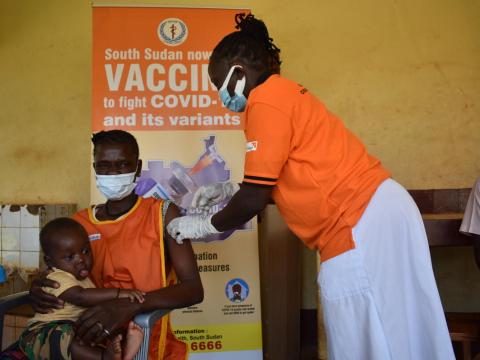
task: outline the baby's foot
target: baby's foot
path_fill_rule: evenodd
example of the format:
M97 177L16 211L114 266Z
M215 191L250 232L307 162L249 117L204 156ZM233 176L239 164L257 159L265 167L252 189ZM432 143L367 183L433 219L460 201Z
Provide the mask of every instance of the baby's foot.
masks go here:
M136 324L132 321L128 324L128 329L126 335L126 343L123 350L123 360L132 360L135 356L139 350L141 346L143 341L144 333L143 329Z
M104 349L104 354L103 358L106 360L122 360L122 350L121 345L122 335L118 335L110 342L108 344L105 350Z

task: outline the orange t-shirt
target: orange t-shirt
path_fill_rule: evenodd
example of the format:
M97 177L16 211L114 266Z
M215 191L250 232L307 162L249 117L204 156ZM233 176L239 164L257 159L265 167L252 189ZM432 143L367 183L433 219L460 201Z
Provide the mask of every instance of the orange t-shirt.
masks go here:
M172 275L168 264L165 260L165 252L163 238L164 231L162 211L163 201L151 198L145 199L139 197L136 204L129 212L115 220L100 221L95 218L92 208L82 210L73 215L74 219L84 226L89 236L93 254L94 263L90 277L97 287L112 288L138 289L147 292L159 289L168 286ZM164 316L155 326L150 342L149 353L149 359L184 360L187 356L186 344L176 339L170 328L169 316Z
M390 176L377 159L368 154L363 144L348 130L336 116L329 112L323 104L302 86L277 75L273 75L250 92L246 109L245 132L247 142L243 183L262 185L275 185L272 196L290 229L310 248L315 248L320 251L322 262L355 247L352 236L352 228L358 221L379 184Z

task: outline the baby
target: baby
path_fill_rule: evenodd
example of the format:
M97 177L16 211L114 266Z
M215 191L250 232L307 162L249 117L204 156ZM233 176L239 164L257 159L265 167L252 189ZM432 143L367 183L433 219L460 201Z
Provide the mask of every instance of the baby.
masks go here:
M125 346L121 346L122 335L118 335L104 347L84 344L74 336L74 323L86 308L101 302L118 298L128 298L132 301L144 302L144 292L128 289L107 288L97 289L88 277L93 265L93 259L88 235L82 226L74 220L69 218L58 218L45 225L40 233L40 243L43 251L46 264L52 270L47 277L58 282L60 286L56 288L45 287L44 290L64 300L64 308L56 309L46 314L37 313L28 323L28 327L22 334L19 341L20 347L29 359L72 359L76 360L91 359L103 359L128 360L133 359L140 347L143 339L143 330L131 321L126 332ZM98 321L99 328L103 331L103 325Z

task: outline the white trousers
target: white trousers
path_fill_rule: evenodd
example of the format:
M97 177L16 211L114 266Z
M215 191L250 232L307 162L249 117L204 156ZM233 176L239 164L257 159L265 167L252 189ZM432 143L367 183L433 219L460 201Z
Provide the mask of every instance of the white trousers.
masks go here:
M416 205L406 190L390 178L382 183L375 193L360 220L352 230L356 248L322 263L318 279L326 329L329 360L432 360L455 359L442 307L433 273L427 239L422 219Z

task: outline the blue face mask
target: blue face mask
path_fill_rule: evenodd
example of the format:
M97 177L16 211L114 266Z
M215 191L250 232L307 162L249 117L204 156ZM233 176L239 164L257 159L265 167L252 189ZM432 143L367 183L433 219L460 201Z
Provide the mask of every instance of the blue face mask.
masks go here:
M222 102L225 107L232 111L237 112L243 112L246 106L247 100L243 93L246 83L246 79L245 75L240 81L239 79L236 83L233 96L230 95L227 88L232 75L235 68L242 68L238 65L233 65L230 69L227 75L223 84L219 90L219 94Z

